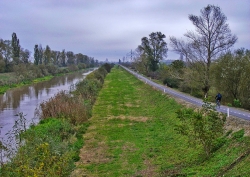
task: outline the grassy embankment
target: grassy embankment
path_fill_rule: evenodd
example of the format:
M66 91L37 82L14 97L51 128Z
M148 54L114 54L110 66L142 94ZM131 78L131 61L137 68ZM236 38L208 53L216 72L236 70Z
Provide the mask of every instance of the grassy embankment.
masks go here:
M244 131L232 133L229 132L218 150L214 152L210 158L205 158L204 153L201 146L191 146L188 142L188 138L177 133L175 127L179 122L176 111L182 107L175 100L160 92L153 89L125 71L117 67L106 77L104 85L93 108L92 118L89 120L90 126L84 136L85 143L80 154L81 159L77 164L77 168L71 176L166 176L220 176L224 174L226 176L250 176L250 170L249 166L250 162L249 152L250 138L244 135Z

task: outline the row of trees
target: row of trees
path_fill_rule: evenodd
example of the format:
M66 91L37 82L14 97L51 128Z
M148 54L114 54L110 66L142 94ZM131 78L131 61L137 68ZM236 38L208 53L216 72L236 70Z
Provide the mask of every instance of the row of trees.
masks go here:
M170 37L170 43L172 50L184 57L185 61L178 60L172 63L170 66L163 65L159 62L167 57L168 48L167 47L167 43L164 41L165 35L160 32L154 32L149 35L149 37L143 37L140 44L135 51L135 55L133 63L133 67L142 73L154 78L162 80L164 84L174 87L179 88L183 91L190 93L195 96L202 97L207 97L210 95L214 95L218 91L223 93L225 101L234 105L239 99L243 107L250 109L249 105L250 101L250 83L246 73L250 73L249 65L250 61L249 50L241 49L234 51L229 50L237 40L236 36L232 34L228 24L227 23L227 17L222 13L221 8L213 5L208 5L200 11L201 16L189 15L189 19L195 27L195 31L188 31L185 35L186 41L177 38L173 36Z
M32 53L28 50L21 47L19 40L17 37L16 33L12 33L12 40L6 40L0 39L0 73L7 72L12 72L15 65L24 64L29 64L33 63L35 65L54 65L60 67L64 67L72 65L82 65L81 68L88 67L92 67L96 65L98 65L98 60L96 60L92 57L90 57L86 55L80 54L82 53L75 54L71 51L65 51L64 49L61 51L56 51L51 49L48 45L47 45L44 49L40 43L40 45L36 44L34 47L34 55L32 59L31 54Z

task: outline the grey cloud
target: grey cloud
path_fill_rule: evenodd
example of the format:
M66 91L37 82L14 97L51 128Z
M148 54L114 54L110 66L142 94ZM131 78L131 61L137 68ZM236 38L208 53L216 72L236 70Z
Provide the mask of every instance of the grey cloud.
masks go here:
M23 48L27 48L32 52L35 44L49 45L54 50L60 50L64 49L76 53L82 53L103 61L107 58L114 60L124 57L131 49L135 49L140 43L142 37L147 36L154 31L160 31L166 35L166 40L169 44L169 36L183 37L187 30L195 30L188 18L188 14L192 14L199 15L201 9L208 4L212 4L220 6L222 10L228 18L228 22L233 33L237 35L240 41L234 46L239 47L250 48L249 40L250 40L249 30L250 22L248 19L250 14L249 0L236 1L232 0L223 1L217 0L191 0L187 1L179 0L172 1L172 0L98 0L45 0L41 1L19 0L14 1L4 0L0 0L0 38L7 39L11 39L12 32L16 32ZM180 57L173 53L169 45L169 59Z

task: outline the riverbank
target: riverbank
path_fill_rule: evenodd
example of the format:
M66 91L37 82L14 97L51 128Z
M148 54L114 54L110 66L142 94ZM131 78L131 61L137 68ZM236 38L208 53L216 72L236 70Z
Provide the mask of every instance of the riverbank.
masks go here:
M244 130L240 130L235 132L229 131L218 145L218 149L213 152L211 158L205 158L201 146L190 146L188 137L180 135L176 130L176 126L180 123L176 117L176 111L183 106L179 104L172 98L155 90L137 79L122 69L115 68L106 78L103 88L100 92L93 109L92 117L89 121L90 125L83 137L85 142L80 154L80 159L77 163L77 167L71 176L156 176L223 176L249 176L250 172L248 165L250 161L249 152L250 138L244 135Z
M24 81L17 83L14 82L15 78L17 77L15 73L13 72L11 73L0 73L0 84L1 82L0 90L0 94L3 94L8 90L12 88L23 87L21 86L29 85L33 83L36 83L46 81L51 79L57 76L61 76L62 75L74 73L74 72L67 73L63 73L55 75L50 75L39 78L36 78L31 81L29 80ZM87 72L93 68L86 68L88 69L84 69L76 71L77 72L81 72L85 71ZM4 84L2 83L8 83L6 84L2 85Z
M70 93L62 91L47 101L42 103L39 108L40 116L39 116L41 120L38 125L34 125L27 129L25 119L25 115L22 114L17 120L12 132L8 134L12 137L17 137L16 142L15 142L18 148L13 149L9 140L6 144L0 141L1 158L4 155L9 159L9 163L4 163L1 160L0 176L61 176L69 176L74 167L74 162L79 160L79 150L83 145L83 140L82 136L88 126L88 120L91 116L91 110L97 96L102 86L104 79L108 72L104 64L104 66L89 74L82 82L77 83L73 86L77 89ZM6 154L3 154L3 150L5 150Z

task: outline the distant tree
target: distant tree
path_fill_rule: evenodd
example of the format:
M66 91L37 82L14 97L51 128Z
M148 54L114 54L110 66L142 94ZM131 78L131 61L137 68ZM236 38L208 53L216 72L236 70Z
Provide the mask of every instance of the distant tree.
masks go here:
M67 60L67 64L70 65L75 64L75 56L73 52L72 51L68 51L67 53L66 51Z
M179 40L174 37L170 37L171 45L174 51L180 54L184 55L189 65L195 64L196 63L200 63L203 68L199 74L203 76L202 80L203 84L202 89L206 98L208 92L210 88L210 67L212 60L217 58L220 53L232 47L237 40L236 36L231 34L231 29L230 31L229 26L226 22L228 18L221 12L221 8L213 5L209 5L200 11L202 16L189 15L189 20L192 22L196 29L197 32L189 31L183 36L187 37L187 42L182 41L184 40Z
M22 49L21 47L20 54L20 62L25 63L23 64L28 64L29 63L30 51L26 49Z
M241 88L239 99L240 97L240 102L242 103L242 107L247 109L250 110L250 79L249 75L250 71L250 50L245 50L244 56L244 60L248 61L247 62L246 66L244 67L245 73L242 74L242 81L240 85L240 89Z
M51 53L51 57L52 61L53 64L59 66L59 65L60 51L53 51L52 49Z
M17 37L16 33L13 33L12 36L12 55L14 63L17 64L19 63L20 51L19 39Z
M183 70L185 66L184 62L180 60L176 60L174 61L170 64L169 71L170 71L169 74L172 78L180 80L183 80L184 71Z
M43 55L44 51L41 44L40 44L38 48L39 54L39 64L43 64Z
M172 62L170 66L176 70L179 71L185 67L185 63L181 60L176 60Z
M5 71L5 62L3 61L3 57L2 59L0 55L0 73L4 73Z
M99 61L97 60L95 60L95 66L99 66Z
M167 50L168 52L167 43L164 41L165 35L160 32L152 32L149 36L149 38L145 37L144 36L141 40L141 45L138 46L138 49L142 51L143 51L143 55L145 56L148 61L150 70L152 71L156 71L158 68L158 64L160 60L164 59L164 57L167 57Z
M76 54L76 62L77 64L82 63L84 63L84 55L80 53Z
M3 57L4 43L2 39L0 39L0 58L2 61L4 57Z
M83 63L87 66L85 67L90 67L90 58L86 55L84 55Z
M60 55L60 61L59 59L60 66L61 66L65 67L66 65L66 54L64 49L63 49Z
M92 57L90 57L90 67L94 67L95 65L95 59Z
M144 51L138 48L135 51L135 57L133 63L133 65L136 69L138 71L141 73L146 74L148 74L150 69L149 70L150 65L150 61L148 60L147 56L144 52Z
M49 46L47 45L46 47L43 56L44 54L44 64L47 65L51 62L51 50Z
M40 57L39 56L39 49L37 43L34 48L34 64L37 65L39 64Z
M5 67L4 72L8 72L12 71L12 65L13 65L11 61L12 57L12 50L11 41L9 40L0 40L0 52L2 56L3 60L5 64Z
M4 40L0 39L0 73L6 72L5 71L5 64L3 55L2 51L3 52L2 50L3 46L2 47L3 43L3 41Z
M246 85L244 84L248 79L249 76L246 76L246 73L250 73L248 69L250 64L250 60L247 56L247 50L246 50L242 48L237 50L233 52L229 51L225 54L220 57L213 68L213 73L215 80L215 87L222 92L229 94L232 99L232 104L234 99L239 99L241 93Z

